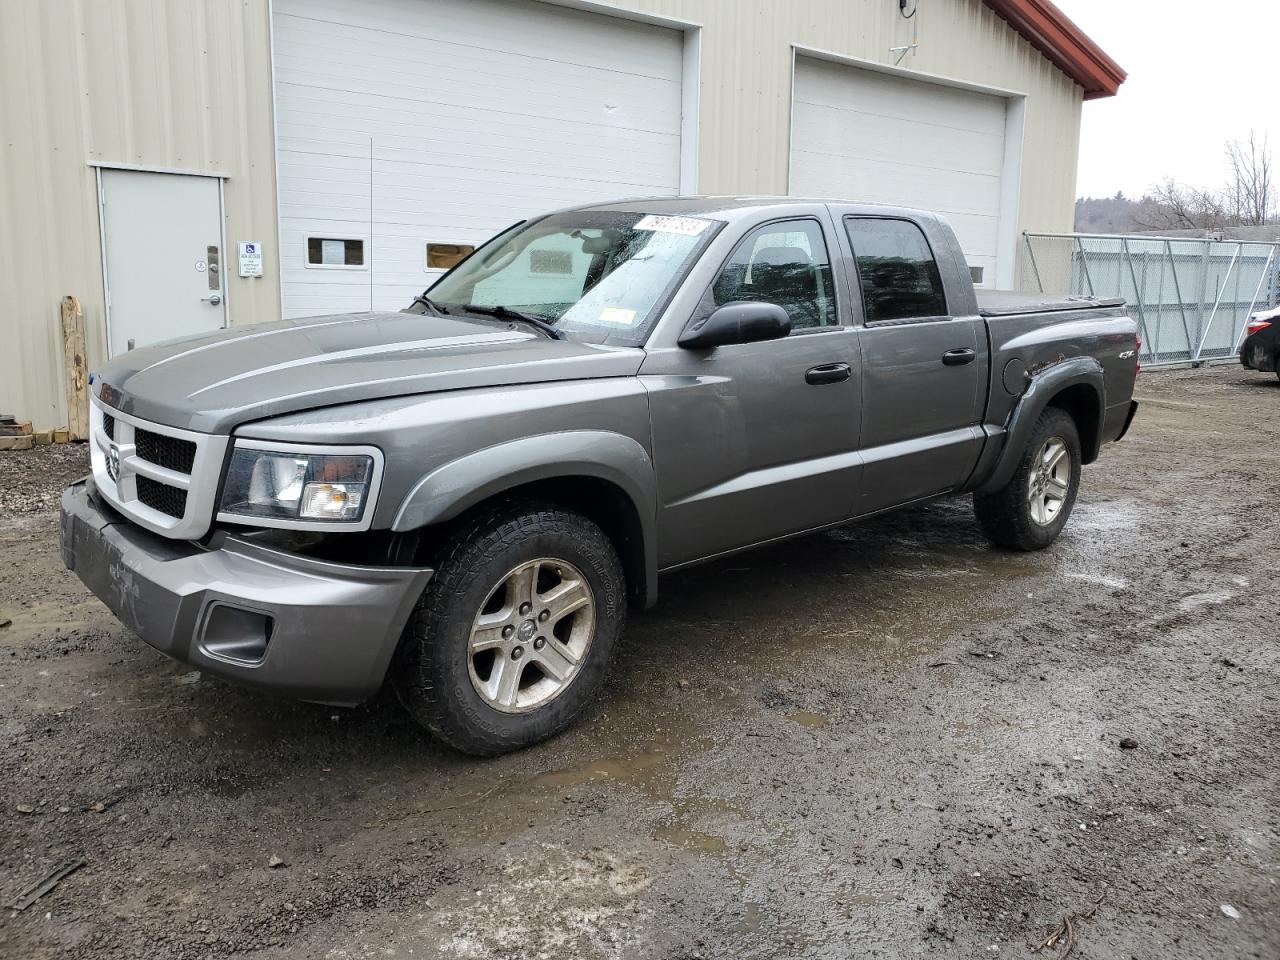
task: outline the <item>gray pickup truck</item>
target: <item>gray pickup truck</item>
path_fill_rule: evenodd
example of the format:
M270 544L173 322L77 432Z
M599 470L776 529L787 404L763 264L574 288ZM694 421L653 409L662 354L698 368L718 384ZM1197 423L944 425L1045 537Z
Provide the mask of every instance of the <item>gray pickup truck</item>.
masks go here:
M907 209L794 199L671 198L584 206L519 223L488 242L400 312L317 317L245 327L125 353L92 378L92 475L62 495L61 547L66 564L146 643L199 669L312 701L352 705L391 681L414 718L458 749L486 756L529 745L564 729L599 687L629 607L655 603L660 573L931 498L972 493L979 524L995 544L1025 551L1049 546L1069 519L1083 467L1126 431L1136 411L1137 328L1118 302L976 292L954 234L938 216Z

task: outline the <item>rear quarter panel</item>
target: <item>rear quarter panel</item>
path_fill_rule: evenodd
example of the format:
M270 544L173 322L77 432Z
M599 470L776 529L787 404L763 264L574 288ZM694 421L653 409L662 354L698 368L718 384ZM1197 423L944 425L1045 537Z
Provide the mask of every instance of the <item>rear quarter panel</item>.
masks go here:
M1006 425L1029 380L1058 363L1078 357L1093 357L1102 369L1103 442L1115 439L1122 429L1136 381L1138 324L1121 308L1107 307L989 317L986 323L992 357L991 386L984 423L992 430Z

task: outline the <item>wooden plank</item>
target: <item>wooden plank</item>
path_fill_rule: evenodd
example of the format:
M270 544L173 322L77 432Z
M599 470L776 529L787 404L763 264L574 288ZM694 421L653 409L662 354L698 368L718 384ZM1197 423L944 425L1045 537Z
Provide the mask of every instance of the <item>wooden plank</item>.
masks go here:
M86 361L86 341L84 317L80 302L73 296L65 296L61 303L68 420L68 435L71 440L85 440L89 438L88 409L88 381Z
M33 437L30 435L22 435L18 436L8 436L0 437L0 450L30 450L33 445Z

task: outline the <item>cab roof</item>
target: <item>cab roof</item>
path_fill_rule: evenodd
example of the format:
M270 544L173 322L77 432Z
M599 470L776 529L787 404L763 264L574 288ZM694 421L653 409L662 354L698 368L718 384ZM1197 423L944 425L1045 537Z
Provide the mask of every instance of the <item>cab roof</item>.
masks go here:
M868 212L880 211L917 216L935 216L927 211L844 199L766 196L666 196L668 197L632 198L568 208L574 210L626 212L676 216L683 215L708 217L730 221L767 209L832 204L850 205L867 208Z

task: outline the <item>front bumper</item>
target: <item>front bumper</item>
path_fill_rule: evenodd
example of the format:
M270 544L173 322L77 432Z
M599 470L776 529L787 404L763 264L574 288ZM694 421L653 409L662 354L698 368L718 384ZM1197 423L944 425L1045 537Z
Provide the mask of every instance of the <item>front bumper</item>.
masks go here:
M153 648L201 670L302 699L349 705L368 698L379 689L408 617L432 573L430 569L342 565L271 549L219 531L206 546L164 538L133 525L93 496L92 480L70 486L61 498L61 546L64 562L119 619Z

